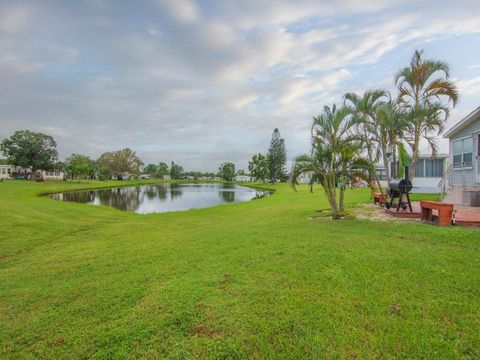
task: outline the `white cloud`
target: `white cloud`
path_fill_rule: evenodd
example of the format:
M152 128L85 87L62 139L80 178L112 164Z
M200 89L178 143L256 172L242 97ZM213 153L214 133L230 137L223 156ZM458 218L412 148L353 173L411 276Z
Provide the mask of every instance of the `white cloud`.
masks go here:
M27 26L30 19L32 15L32 10L28 7L20 5L14 5L10 6L4 6L0 7L0 32L17 33L23 30Z
M171 16L177 20L183 22L192 22L196 20L200 17L199 10L197 6L193 1L189 0L158 0L158 2L165 11Z
M456 81L460 94L465 95L476 94L480 93L480 76L479 76L472 78L468 79L464 79Z

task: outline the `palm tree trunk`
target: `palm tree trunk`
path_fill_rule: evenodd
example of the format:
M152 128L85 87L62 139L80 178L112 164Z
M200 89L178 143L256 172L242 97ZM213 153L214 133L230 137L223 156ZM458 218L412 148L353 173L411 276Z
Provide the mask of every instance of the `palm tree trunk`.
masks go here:
M339 207L340 215L344 215L345 210L344 207L344 198L346 187L346 186L345 182L343 182L340 189L339 202Z
M415 176L416 164L418 160L419 145L420 139L420 134L419 130L416 129L413 147L412 152L413 152L412 157L412 161L409 167L410 168L409 175L409 180L412 181Z
M337 202L336 198L335 181L335 177L330 175L329 174L326 180L327 190L327 194L329 202L331 207L332 213L332 217L333 219L337 219L341 216L339 216L339 211Z

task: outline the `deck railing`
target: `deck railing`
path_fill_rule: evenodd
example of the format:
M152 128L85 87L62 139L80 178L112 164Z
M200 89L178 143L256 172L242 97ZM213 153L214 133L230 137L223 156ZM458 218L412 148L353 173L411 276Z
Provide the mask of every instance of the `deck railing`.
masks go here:
M443 198L446 196L453 186L452 183L452 176L453 164L450 164L438 184L439 190L440 188L441 197Z
M460 166L453 167L453 164L450 164L441 179L438 185L441 195L443 199L450 191L453 188L454 184L453 174L455 173L460 175L461 183L463 190L466 191L467 187L467 180L465 170L465 164L462 162Z

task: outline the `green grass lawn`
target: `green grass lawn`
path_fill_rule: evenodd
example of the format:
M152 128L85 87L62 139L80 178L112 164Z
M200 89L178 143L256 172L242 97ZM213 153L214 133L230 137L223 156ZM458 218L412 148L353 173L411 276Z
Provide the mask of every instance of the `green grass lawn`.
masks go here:
M183 212L143 215L90 205L58 202L36 195L45 192L118 184L87 182L71 184L59 182L38 183L7 181L0 184L0 358L102 359L135 358L211 359L259 358L278 359L322 358L335 359L415 359L472 359L480 357L480 231L455 227L441 228L423 224L347 220L307 219L327 204L320 190L311 195L303 185L296 194L285 184L274 185L275 194L264 199ZM347 192L349 206L368 201L368 189Z

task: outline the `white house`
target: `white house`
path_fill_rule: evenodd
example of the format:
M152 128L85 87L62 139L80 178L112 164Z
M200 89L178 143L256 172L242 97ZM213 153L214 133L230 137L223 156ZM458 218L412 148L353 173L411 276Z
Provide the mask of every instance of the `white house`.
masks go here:
M456 204L472 205L476 205L480 196L480 106L479 106L456 124L445 133L444 138L449 138L449 159L450 165L445 175L439 185L446 196L445 201L452 202Z
M12 178L14 173L22 174L26 174L30 177L32 172L31 169L23 169L23 168L11 165L0 165L0 179ZM64 180L64 171L50 171L40 170L41 174L45 180Z
M480 106L479 106L445 133L444 138L449 138L449 152L452 175L450 181L450 185L472 185L480 183Z
M415 175L412 179L413 188L412 192L423 192L434 193L440 191L438 185L442 179L448 166L449 161L448 158L448 154L438 154L434 157L429 154L420 154L415 167ZM383 165L377 165L376 170L378 176L381 181L382 186L387 187L388 183L388 179L386 177L386 172ZM397 162L390 161L390 176L398 173L397 168L399 163Z
M63 171L49 171L41 170L42 175L45 180L63 180L65 176Z
M0 165L0 179L6 179L11 178L11 175L14 171L15 173L15 167L11 165Z
M248 182L252 181L251 177L247 175L237 175L235 178L236 181L239 182Z

